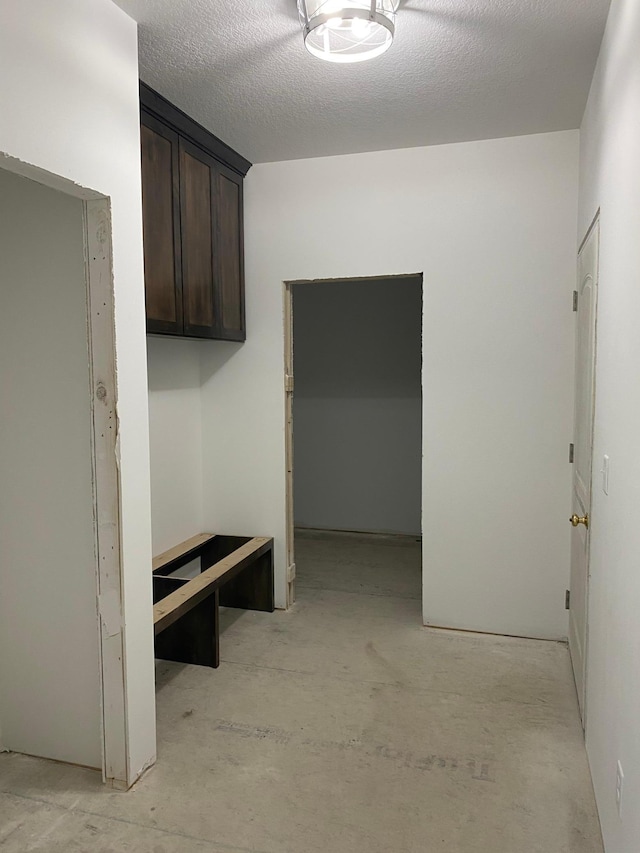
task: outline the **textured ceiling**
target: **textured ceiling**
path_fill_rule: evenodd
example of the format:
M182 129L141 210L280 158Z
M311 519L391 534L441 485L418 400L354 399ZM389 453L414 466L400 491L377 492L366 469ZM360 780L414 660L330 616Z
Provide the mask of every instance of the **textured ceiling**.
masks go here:
M355 65L332 65L310 56L303 46L295 0L115 0L119 6L140 23L140 77L254 163L508 136L579 127L611 0L401 0L393 46L383 57Z

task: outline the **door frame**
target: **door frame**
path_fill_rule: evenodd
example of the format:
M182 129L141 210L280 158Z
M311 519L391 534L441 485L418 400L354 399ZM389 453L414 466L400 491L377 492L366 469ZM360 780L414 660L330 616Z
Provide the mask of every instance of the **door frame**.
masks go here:
M296 574L295 551L294 483L294 459L293 446L294 442L293 421L294 368L293 335L293 286L305 284L321 284L341 282L350 283L392 280L420 279L422 295L422 314L424 318L424 272L367 276L352 276L310 279L299 279L283 281L284 345L285 436L285 458L286 492L285 508L286 518L286 608L289 609L295 602L295 582ZM421 376L423 375L424 359L424 336L421 340ZM422 555L422 568L421 587L424 588L424 549ZM421 493L421 537L423 532L422 499ZM422 440L422 459L424 459L424 430Z
M91 189L85 188L65 178L0 152L0 167L35 182L80 200L82 205L86 305L86 327L89 361L89 394L91 414L91 455L97 625L98 631L102 769L103 781L114 788L127 789L130 782L127 769L128 737L125 699L124 617L122 603L122 561L121 548L119 446L118 431L114 296L111 210L109 197Z
M576 278L579 274L580 255L593 234L597 231L598 235L596 281L596 300L594 306L594 324L593 365L591 420L591 431L589 501L589 527L587 531L587 548L585 572L584 615L584 644L582 652L582 696L578 697L582 712L581 717L583 730L586 730L587 718L587 713L589 641L589 606L592 522L592 511L594 487L594 441L597 388L597 345L599 286L600 226L600 207L597 211L578 247ZM572 472L571 502L573 507L574 491L574 472ZM576 336L576 353L577 351L577 334ZM574 433L575 431L575 414L574 416ZM577 284L579 288L580 283L578 278ZM576 372L578 366L576 360ZM572 660L572 670L574 665Z

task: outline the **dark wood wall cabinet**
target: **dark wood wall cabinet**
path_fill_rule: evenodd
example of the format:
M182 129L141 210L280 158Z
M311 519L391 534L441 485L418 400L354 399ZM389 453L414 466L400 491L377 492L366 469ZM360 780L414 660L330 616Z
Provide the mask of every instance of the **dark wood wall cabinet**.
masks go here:
M147 86L140 83L144 252L147 329L148 333L239 341L245 341L243 214L243 179L252 164Z

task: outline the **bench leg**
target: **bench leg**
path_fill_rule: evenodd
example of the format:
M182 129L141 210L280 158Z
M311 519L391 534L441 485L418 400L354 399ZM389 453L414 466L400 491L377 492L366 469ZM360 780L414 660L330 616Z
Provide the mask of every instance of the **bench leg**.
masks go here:
M216 669L219 665L219 593L218 589L212 594L155 637L155 658L212 667Z
M220 591L220 602L222 606L270 612L274 612L274 573L273 550L270 549L253 563L240 572L236 577L224 584Z

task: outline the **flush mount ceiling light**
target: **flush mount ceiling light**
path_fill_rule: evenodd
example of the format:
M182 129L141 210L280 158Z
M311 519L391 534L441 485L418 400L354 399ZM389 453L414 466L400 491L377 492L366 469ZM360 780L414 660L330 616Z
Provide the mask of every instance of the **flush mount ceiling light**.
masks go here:
M399 0L329 0L297 0L306 48L315 56L331 62L342 63L352 63L371 59L382 54L391 46L395 28L395 18Z

